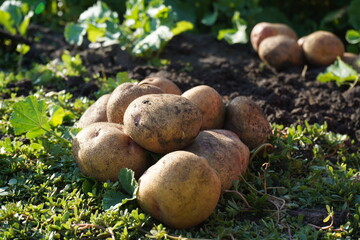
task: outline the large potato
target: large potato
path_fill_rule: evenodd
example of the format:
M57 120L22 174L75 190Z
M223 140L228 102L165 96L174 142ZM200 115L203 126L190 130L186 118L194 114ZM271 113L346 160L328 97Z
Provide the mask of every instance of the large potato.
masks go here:
M149 84L158 87L165 93L180 95L182 94L182 92L176 84L170 80L164 77L160 76L152 76L154 77L149 77L139 82L139 85Z
M303 51L306 59L310 64L320 66L326 66L331 64L335 61L338 56L341 57L345 50L344 44L342 42L337 36L330 32L324 31L316 31L306 36L302 45Z
M299 45L295 40L284 35L278 35L276 36L269 37L263 40L259 46L259 56L262 61L268 64L278 70L282 70L294 66L300 66L304 64L304 60L302 48Z
M138 183L137 200L141 208L146 212L166 225L177 229L188 228L195 226L207 219L215 209L221 193L221 184L218 176L215 170L210 167L206 159L189 152L183 151L174 151L164 156L141 176Z
M271 135L272 134L270 125L260 107L253 101L249 98L242 96L238 96L230 101L226 107L226 114L224 128L232 131L237 134L243 143L248 146L250 150L251 150L266 142Z
M88 108L85 111L80 118L77 124L76 123L76 127L81 128L87 127L86 126L96 122L108 122L107 118L106 109L107 103L110 96L110 94L105 94L98 99Z
M285 35L295 40L298 38L296 33L292 28L285 24L277 23L262 22L255 25L250 34L250 40L253 47L255 51L258 51L259 46L262 41L267 38L272 36L281 35Z
M141 96L148 94L159 94L164 92L161 89L155 86L151 85L140 85L132 83L124 83L115 88L111 94L108 101L107 106L107 117L109 122L119 123L122 124L123 120L124 113L129 104L135 99Z
M200 132L193 143L183 149L193 153L206 159L211 167L218 172L221 181L222 191L230 189L234 180L239 180L241 175L244 175L248 167L250 154L249 148L242 142L236 134L231 131L223 129L215 129L211 130L205 130Z
M188 99L192 102L199 107L203 115L203 121L202 125L201 130L207 129L211 129L222 128L224 120L225 114L225 106L223 102L220 94L213 88L209 86L205 85L201 85L192 88L184 92L182 96Z
M94 178L100 181L104 181L108 180L113 181L117 181L119 172L123 168L133 169L137 178L149 167L146 151L137 144L127 135L123 131L123 126L119 124L104 122L98 122L87 126L80 131L75 137L73 141L72 150L73 155L80 169L83 174Z
M127 108L124 115L124 130L134 141L147 150L158 153L166 153L180 149L191 143L199 133L202 122L202 116L201 112L197 106L189 100L182 96L171 94L148 94L140 97L134 100Z

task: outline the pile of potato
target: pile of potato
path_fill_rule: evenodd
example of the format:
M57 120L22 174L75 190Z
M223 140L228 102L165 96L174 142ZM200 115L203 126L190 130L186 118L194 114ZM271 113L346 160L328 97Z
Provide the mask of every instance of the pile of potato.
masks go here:
M262 22L255 25L250 34L251 43L254 49L258 54L262 61L278 70L282 70L294 66L301 66L305 64L316 66L326 66L331 64L339 57L343 57L345 50L344 44L337 36L330 32L326 31L316 31L306 36L299 38L294 30L286 24ZM345 55L349 55L349 53L345 53Z
M137 201L143 210L168 226L175 228L187 228L195 226L209 217L215 208L222 193L232 187L232 180L239 180L248 168L251 150L266 142L271 134L270 125L261 109L248 97L237 97L225 104L221 95L212 87L205 85L197 86L188 90L183 93L171 80L161 77L149 77L138 83L122 83L111 93L101 97L85 111L76 126L83 129L74 137L72 151L81 172L100 181L116 181L121 168L133 169L138 180ZM150 153L159 153L162 158L154 163Z

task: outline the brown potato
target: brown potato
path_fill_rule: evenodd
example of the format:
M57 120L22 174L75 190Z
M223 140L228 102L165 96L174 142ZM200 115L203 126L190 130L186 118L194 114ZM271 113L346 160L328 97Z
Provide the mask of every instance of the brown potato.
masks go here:
M148 94L159 94L164 92L161 89L155 86L151 85L140 85L132 83L124 83L115 88L111 94L108 101L107 106L107 117L109 122L119 123L122 124L123 120L124 113L129 104L135 99L141 96Z
M203 121L202 125L201 130L207 129L211 129L222 128L224 120L225 114L225 104L223 103L221 95L213 88L209 86L205 85L201 85L192 88L184 92L182 96L188 99L192 102L199 107L203 115Z
M296 32L286 24L276 23L262 22L255 25L250 34L250 40L253 47L255 51L258 51L259 46L262 41L267 38L272 36L281 35L285 35L295 40L298 38Z
M238 96L230 101L226 107L226 114L224 128L232 131L237 134L243 143L248 146L250 150L251 150L266 142L271 135L272 134L270 125L260 107L253 101L249 98L242 96Z
M305 57L308 63L318 66L326 66L331 64L335 61L338 56L342 56L345 50L344 44L342 42L337 36L330 32L324 31L317 31L308 35L305 39L302 46Z
M165 93L180 95L182 94L182 92L176 84L170 80L164 77L156 76L152 76L154 77L149 77L139 82L139 85L149 84L158 87Z
M210 167L206 159L189 152L183 151L174 151L164 156L141 176L138 182L137 200L141 208L146 212L166 225L178 229L189 228L199 224L208 218L215 209L221 193L221 185L220 180L215 170Z
M72 150L73 155L81 171L84 175L92 177L100 181L117 181L119 172L123 168L127 168L131 169L135 172L135 176L138 177L148 168L150 164L145 150L135 143L129 136L124 133L122 125L114 123L102 122L98 122L87 126L80 131L75 137L73 141Z
M259 56L262 61L278 70L282 70L294 66L300 66L304 64L304 59L302 49L295 40L284 35L278 35L276 36L269 37L263 40L259 46Z
M107 118L106 109L107 103L110 96L110 94L105 94L98 99L88 108L85 111L80 118L77 124L76 123L76 127L81 128L83 128L93 123L98 122L108 122Z
M189 100L182 96L171 94L148 94L140 97L134 100L127 108L124 115L124 128L126 133L136 142L145 149L158 153L166 153L180 149L191 143L199 133L202 122L202 116L201 112L197 106Z
M221 181L222 191L231 189L233 180L241 180L240 176L244 175L248 167L250 155L249 149L239 138L236 134L231 131L223 129L215 129L211 130L205 130L200 132L193 143L183 149L193 153L206 159L211 167L218 172Z

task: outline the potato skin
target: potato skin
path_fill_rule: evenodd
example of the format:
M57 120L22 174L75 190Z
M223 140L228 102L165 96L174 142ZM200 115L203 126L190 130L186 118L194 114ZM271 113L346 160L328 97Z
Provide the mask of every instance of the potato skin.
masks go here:
M209 86L205 85L201 85L192 88L184 92L182 96L188 99L192 102L199 107L203 115L203 121L202 125L201 130L208 129L213 129L222 128L225 116L225 104L223 103L221 95L213 88Z
M313 65L320 66L326 66L331 64L335 61L338 56L342 56L345 50L344 44L342 42L336 35L330 32L324 31L316 31L308 35L307 35L302 45L303 51L307 62Z
M272 36L279 35L285 35L295 40L298 38L296 33L292 28L285 24L277 23L261 22L257 24L256 24L252 30L250 34L250 39L252 46L256 52L257 51L258 51L259 46L262 41L267 38Z
M139 85L149 84L160 88L164 93L180 95L182 94L182 92L176 84L170 80L164 77L156 76L152 76L154 77L148 77L143 80L139 82Z
M134 100L127 108L124 115L124 130L134 141L147 150L157 153L166 153L180 149L191 143L199 133L202 122L202 114L198 107L189 100L182 96L171 94L148 94L140 97Z
M141 96L148 94L159 94L164 92L161 89L155 86L151 85L140 85L132 83L124 83L115 88L111 94L108 101L107 106L107 117L109 122L119 123L122 124L123 120L124 113L129 104L135 99Z
M119 172L123 168L133 169L137 178L149 167L150 163L147 157L146 151L138 145L128 136L124 133L122 125L113 123L103 122L99 122L88 125L77 134L73 140L72 153L80 170L84 175L92 177L100 181L117 181Z
M106 109L107 103L110 96L110 94L104 94L99 98L91 105L85 111L80 118L77 124L76 123L76 127L81 128L87 127L86 126L96 122L108 122L107 118Z
M254 101L249 98L242 96L238 96L230 101L226 107L226 114L224 128L232 131L237 134L243 143L248 146L250 150L251 150L266 142L271 135L272 134L270 125L261 109Z
M179 229L189 228L199 224L208 218L215 209L221 193L221 185L220 180L215 170L210 167L206 159L189 152L183 151L174 151L164 156L141 176L138 182L137 200L141 208L152 216L168 226Z
M259 56L262 61L268 64L278 70L282 70L294 66L300 66L304 64L304 58L302 49L295 40L288 37L284 35L278 35L276 36L269 37L263 40L259 46Z
M249 149L239 138L236 134L231 131L223 129L213 129L211 130L205 130L200 132L193 143L183 149L190 152L191 152L206 159L211 167L218 172L221 182L221 187L222 191L231 189L233 180L240 180L240 176L245 174L249 164L250 153Z

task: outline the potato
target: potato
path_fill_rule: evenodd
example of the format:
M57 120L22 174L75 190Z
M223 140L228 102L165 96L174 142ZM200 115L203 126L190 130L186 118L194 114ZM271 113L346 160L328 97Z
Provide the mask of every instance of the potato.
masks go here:
M248 146L250 150L251 150L266 142L271 135L272 134L270 125L261 109L254 101L249 98L242 96L238 96L230 101L226 107L226 112L224 128L232 131L237 134L243 143Z
M218 172L220 178L222 191L231 189L233 180L240 180L240 175L244 175L248 167L250 154L249 148L242 142L236 134L231 131L223 129L214 129L212 130L205 130L200 132L193 143L183 149L190 152L191 152L206 159L211 167Z
M279 35L275 36L269 37L263 40L259 46L259 56L262 61L278 70L282 70L294 66L300 66L304 64L304 59L302 49L295 40L288 37L284 35Z
M176 84L170 80L164 77L156 76L152 77L149 77L139 82L139 85L149 84L158 87L165 93L180 95L182 94L182 92Z
M171 94L148 94L140 97L134 100L127 108L124 115L124 130L134 141L147 150L158 153L166 153L180 149L191 143L199 133L202 122L202 116L201 112L197 106L189 100L182 96Z
M137 201L142 209L156 219L168 226L179 229L189 228L199 224L208 218L215 209L221 193L221 185L220 180L215 170L210 167L206 159L189 152L183 151L174 151L164 156L141 176L138 182Z
M146 151L137 144L128 136L124 133L122 125L113 123L103 122L97 122L89 125L82 129L75 137L73 141L72 150L73 155L81 171L84 175L92 177L100 181L117 181L119 172L123 168L128 168L133 170L137 178L149 167L150 163L147 157Z
M296 33L292 28L285 24L277 23L261 22L257 24L256 24L252 30L250 34L250 40L253 47L255 51L258 51L259 46L262 41L267 38L272 36L281 35L285 35L295 40L298 38Z
M83 128L93 123L98 122L108 122L107 118L106 109L107 103L110 96L110 94L105 94L98 99L88 108L85 111L80 118L77 124L76 123L76 127L81 128Z
M164 92L161 89L155 86L151 85L140 85L132 83L124 83L115 88L111 94L108 101L107 106L107 117L109 122L119 123L122 124L123 122L123 116L126 109L131 102L135 99L141 96L148 94L159 94Z
M305 57L308 63L318 66L326 66L331 64L335 61L338 56L342 56L344 52L344 45L340 39L337 36L330 32L324 31L317 31L308 35L305 39L302 46Z
M198 106L202 113L203 117L203 122L201 128L201 130L207 129L211 129L222 128L225 115L225 106L223 102L220 94L213 88L209 86L205 85L201 85L192 88L184 92L182 96L188 99L196 105Z

